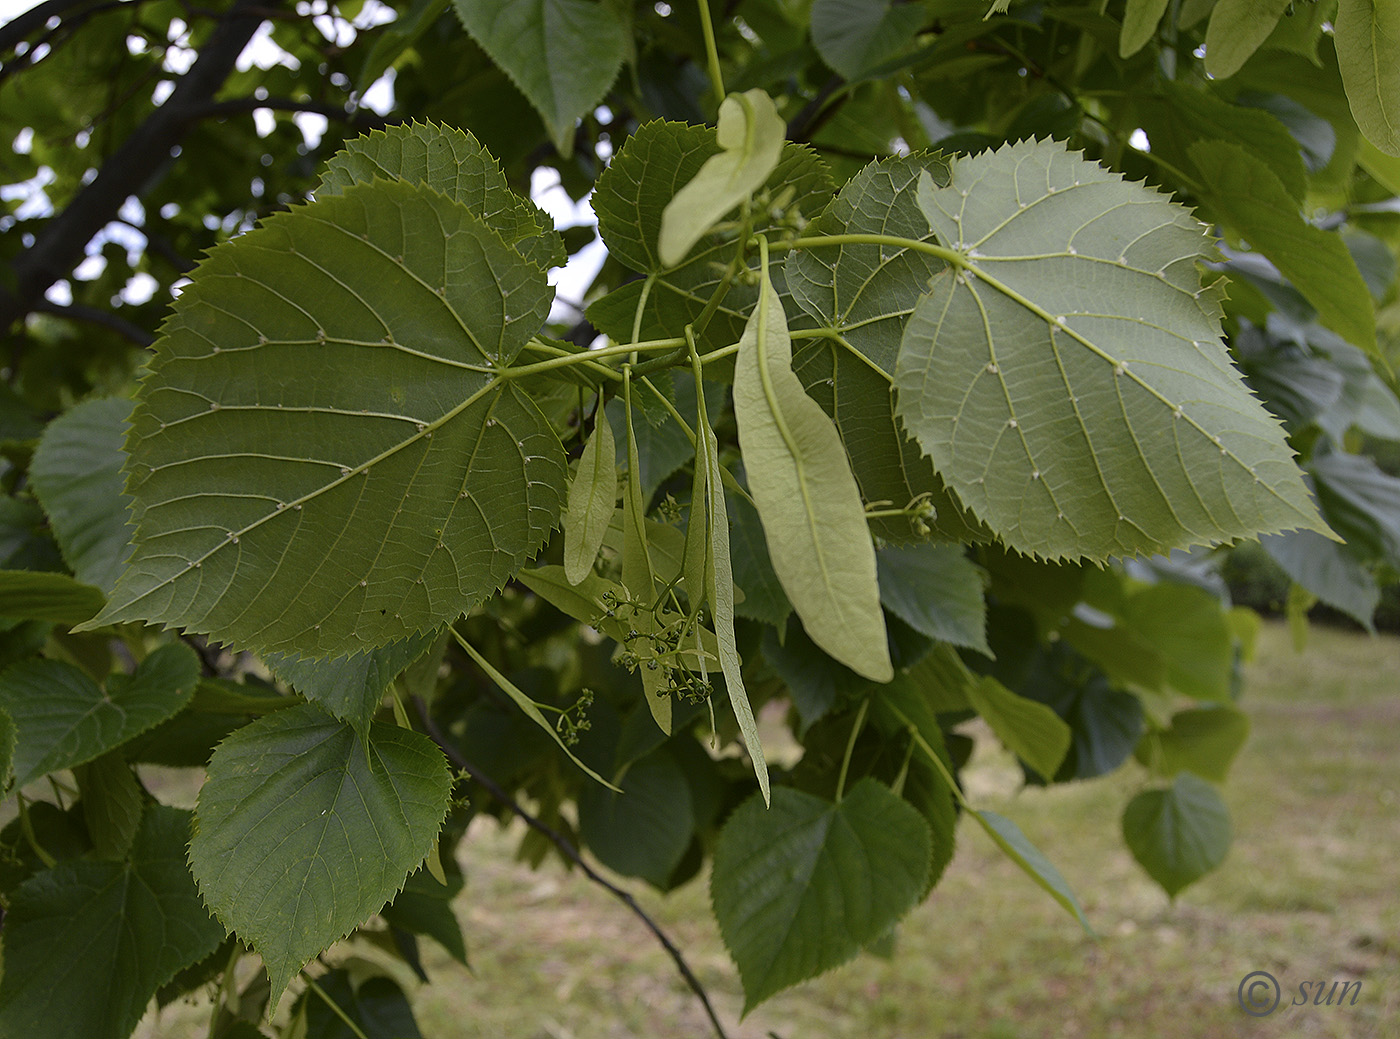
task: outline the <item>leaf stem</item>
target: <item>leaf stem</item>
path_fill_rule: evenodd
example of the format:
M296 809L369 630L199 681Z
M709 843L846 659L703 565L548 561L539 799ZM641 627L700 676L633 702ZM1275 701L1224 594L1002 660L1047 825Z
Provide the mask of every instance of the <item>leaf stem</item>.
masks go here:
M863 728L868 711L870 701L867 696L861 703L846 746L838 776L835 797L836 802L840 803L843 799L848 772L857 740Z
M21 831L30 847L46 868L52 868L57 865L57 860L49 853L43 847L39 842L32 826L28 811L28 803L21 792L16 789L16 796L20 819Z
M345 1025L357 1039L369 1039L366 1035L354 1021L323 989L316 980L305 975L308 986L332 1011Z
M717 106L723 102L726 96L726 92L720 67L716 41L708 0L697 0L707 56L708 70L716 95Z
M639 352L650 352L674 349L685 346L685 339L677 337L636 343L617 344L573 354L568 354L521 366L502 369L497 372L497 377L503 379L515 379L575 364L596 362L600 359Z

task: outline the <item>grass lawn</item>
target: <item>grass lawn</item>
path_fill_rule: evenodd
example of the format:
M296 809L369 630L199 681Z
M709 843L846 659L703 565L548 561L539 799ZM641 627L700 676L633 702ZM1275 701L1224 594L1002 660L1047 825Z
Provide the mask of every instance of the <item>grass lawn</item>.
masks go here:
M709 916L705 881L696 881L664 900L637 884L638 897L686 951L733 1039L1088 1037L1400 1037L1400 641L1316 629L1306 654L1294 655L1285 629L1271 625L1263 632L1258 661L1250 667L1244 704L1255 726L1223 792L1235 820L1236 844L1222 868L1170 902L1135 865L1120 841L1118 816L1143 779L1141 771L1053 790L1019 789L1019 770L993 740L983 741L965 777L973 802L1013 817L1072 884L1101 940L1096 942L971 826L962 826L957 857L931 898L904 921L892 961L866 956L765 1003L740 1023L740 986ZM469 883L458 904L474 971L467 974L427 942L425 961L436 982L414 995L421 1029L430 1038L619 1039L710 1035L705 1017L664 953L638 921L581 876L550 866L535 874L512 861L519 833L479 821L462 847ZM1272 1016L1248 1018L1236 1004L1240 979L1259 969L1280 981L1284 996ZM1360 981L1355 1006L1290 1006L1302 983ZM180 1008L142 1024L142 1037L186 1036Z

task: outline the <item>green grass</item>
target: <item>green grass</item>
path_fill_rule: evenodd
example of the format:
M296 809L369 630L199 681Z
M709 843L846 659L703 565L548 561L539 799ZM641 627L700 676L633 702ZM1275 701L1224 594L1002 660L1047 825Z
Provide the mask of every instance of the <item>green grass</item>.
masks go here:
M1073 885L1101 939L1097 944L972 827L962 826L958 854L939 888L901 926L894 959L862 958L765 1003L740 1023L741 990L710 917L704 880L662 899L637 884L638 897L687 952L733 1039L999 1037L1375 1037L1400 1036L1400 767L1400 640L1317 630L1305 655L1293 654L1284 628L1268 626L1244 694L1254 730L1223 791L1236 823L1235 846L1222 868L1170 902L1133 863L1119 837L1119 814L1145 779L1135 767L1103 780L1050 790L1018 789L1019 771L992 739L982 740L966 777L974 803L1012 816ZM435 982L413 996L425 1036L536 1039L701 1036L711 1034L702 1012L661 949L635 918L580 875L549 866L535 874L512 861L519 832L480 822L462 846L468 885L458 905L474 970L467 974L432 947L426 961ZM1284 1000L1271 1017L1250 1019L1236 1005L1238 981L1253 970L1269 970L1284 986ZM1360 980L1363 989L1355 1007L1289 1007L1300 982ZM178 1012L143 1023L143 1037L188 1036Z

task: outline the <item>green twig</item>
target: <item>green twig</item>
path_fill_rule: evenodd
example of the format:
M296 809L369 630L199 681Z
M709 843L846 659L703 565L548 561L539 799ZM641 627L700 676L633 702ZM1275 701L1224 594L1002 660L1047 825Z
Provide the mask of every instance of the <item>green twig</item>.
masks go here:
M716 41L708 0L697 0L707 56L708 70L716 95L716 105L720 104L725 100L726 94L720 67Z
M849 768L856 743L865 721L870 702L868 698L862 701L849 737L838 776L835 799L838 804L842 801Z
M357 1039L369 1039L366 1035L354 1021L322 988L317 981L303 974L306 979L309 989L317 995L345 1025Z

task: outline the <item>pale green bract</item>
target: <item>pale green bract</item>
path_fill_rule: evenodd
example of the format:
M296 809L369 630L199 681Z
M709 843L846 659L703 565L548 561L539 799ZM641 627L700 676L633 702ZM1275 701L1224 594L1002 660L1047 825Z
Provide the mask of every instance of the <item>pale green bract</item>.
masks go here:
M1205 66L1207 73L1217 79L1228 78L1236 73L1270 35L1290 4L1290 0L1220 0L1212 11L1207 28Z
M617 479L614 437L604 408L600 405L596 410L594 432L585 445L577 470L569 487L567 508L562 519L565 537L564 568L570 584L578 584L591 572L612 518L617 497Z
M1219 286L1202 286L1196 264L1207 257L1211 241L1188 211L1149 188L1130 183L1052 142L1024 142L954 163L950 185L941 189L925 178L919 201L953 264L937 276L907 325L895 374L898 413L959 499L1016 551L1052 559L1128 556L1300 527L1327 532L1311 501L1279 424L1248 391L1220 339Z
M791 367L791 341L782 304L765 273L758 305L739 344L733 389L735 416L750 488L762 522L774 571L810 637L826 652L855 671L875 681L889 681L893 675L877 581L875 552L866 524L864 506L836 427L819 405L807 396Z
M405 181L376 180L271 217L261 227L211 252L175 305L142 385L128 440L128 489L134 498L135 550L106 610L89 625L143 619L202 633L246 649L325 657L347 654L441 626L493 592L538 550L559 517L565 471L560 440L531 398L497 375L541 325L552 297L541 268L522 257L463 204Z
M713 225L764 185L782 157L786 127L771 98L760 89L728 96L720 107L716 134L722 152L707 159L694 178L680 189L663 211L658 241L659 258L666 267L677 266Z

